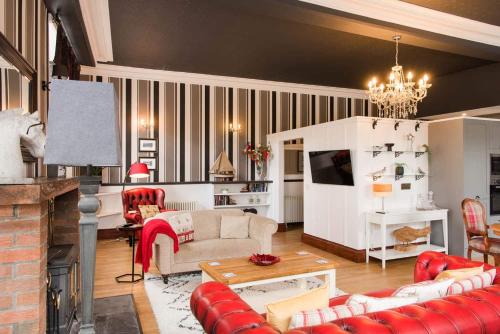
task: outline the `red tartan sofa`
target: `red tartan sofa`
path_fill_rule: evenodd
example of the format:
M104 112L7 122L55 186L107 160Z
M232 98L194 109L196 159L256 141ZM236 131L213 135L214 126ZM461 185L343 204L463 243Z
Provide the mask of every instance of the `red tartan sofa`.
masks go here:
M463 333L500 334L500 268L499 266L493 286L475 290L459 295L455 295L433 300L423 303L341 319L322 325L290 330L286 334L322 334L355 333L378 334L392 333L405 334L449 334ZM266 322L265 318L253 310L223 283L207 282L196 288L191 297L191 310L208 334L276 334L281 333ZM456 269L483 265L482 262L470 261L461 257L432 252L424 252L418 257L414 270L414 282L432 279L440 272L449 269ZM388 289L367 294L371 296L382 297L391 295L394 289ZM331 306L345 303L349 295L330 299ZM485 269L492 269L492 266L485 264Z

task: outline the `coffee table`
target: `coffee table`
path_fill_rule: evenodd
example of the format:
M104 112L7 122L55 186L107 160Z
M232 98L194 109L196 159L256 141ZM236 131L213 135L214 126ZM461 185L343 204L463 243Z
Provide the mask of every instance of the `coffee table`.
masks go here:
M335 275L335 270L336 264L332 261L309 252L301 251L289 253L277 254L281 260L280 262L269 266L258 266L249 261L249 257L226 259L202 262L199 265L202 271L202 282L215 281L223 283L234 289L265 284L273 283L296 279L299 281L299 288L306 291L307 285L306 279L310 277L323 276L325 282L329 283L329 297L334 297L336 292Z

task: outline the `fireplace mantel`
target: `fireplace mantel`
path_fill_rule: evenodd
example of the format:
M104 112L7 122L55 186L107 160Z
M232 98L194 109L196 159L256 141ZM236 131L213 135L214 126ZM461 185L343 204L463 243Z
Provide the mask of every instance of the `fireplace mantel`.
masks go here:
M49 215L53 213L53 221L50 227L52 236L51 241L53 245L72 244L79 246L78 222L79 218L78 202L79 198L79 180L75 178L38 178L29 184L0 184L0 293L1 297L0 314L0 332L17 333L45 333L46 327L46 305L47 253L49 238ZM53 206L53 212L49 209Z
M6 184L0 185L0 205L13 205L36 204L41 202L58 196L78 188L79 186L79 180L76 178L36 178L33 183L27 184Z

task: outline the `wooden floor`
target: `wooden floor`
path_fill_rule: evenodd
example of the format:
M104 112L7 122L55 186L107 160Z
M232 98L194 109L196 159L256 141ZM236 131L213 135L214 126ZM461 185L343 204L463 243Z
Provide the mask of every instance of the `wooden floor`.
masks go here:
M385 270L381 269L380 262L376 260L371 261L370 264L360 263L354 263L334 255L304 244L300 240L302 229L296 229L291 231L275 234L273 241L273 252L279 254L279 252L306 250L321 255L338 263L337 276L337 287L346 292L352 293L356 292L360 293L387 288L394 288L413 281L413 268L416 258L389 261ZM95 298L128 294L133 294L142 327L144 333L158 333L157 325L142 282L131 284L116 284L114 277L124 273L129 273L131 269L131 250L124 241L105 240L98 242L97 254L95 290ZM152 272L157 269L152 266ZM136 269L140 270L140 266Z

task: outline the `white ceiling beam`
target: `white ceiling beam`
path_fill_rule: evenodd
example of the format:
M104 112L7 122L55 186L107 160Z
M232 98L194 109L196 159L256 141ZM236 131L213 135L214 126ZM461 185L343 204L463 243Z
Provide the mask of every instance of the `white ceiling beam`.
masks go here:
M481 43L499 47L500 45L500 26L493 25L438 11L415 5L397 0L299 0L307 3L377 20L452 37Z
M108 0L80 0L80 5L85 26L92 52L95 60L99 62L109 62L113 61L113 54L109 9Z

